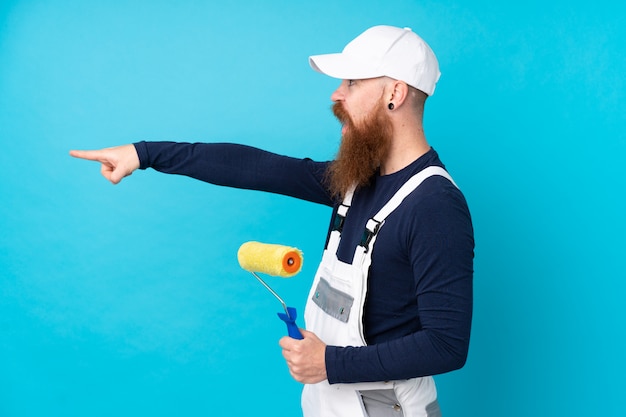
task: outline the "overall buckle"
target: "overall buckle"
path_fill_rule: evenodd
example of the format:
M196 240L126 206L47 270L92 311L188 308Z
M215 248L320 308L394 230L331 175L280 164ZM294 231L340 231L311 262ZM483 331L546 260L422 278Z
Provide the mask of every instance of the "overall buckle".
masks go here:
M373 238L378 232L380 228L384 221L378 221L374 219L370 219L367 223L362 237L359 245L365 248L365 253L369 252L369 247L370 243Z

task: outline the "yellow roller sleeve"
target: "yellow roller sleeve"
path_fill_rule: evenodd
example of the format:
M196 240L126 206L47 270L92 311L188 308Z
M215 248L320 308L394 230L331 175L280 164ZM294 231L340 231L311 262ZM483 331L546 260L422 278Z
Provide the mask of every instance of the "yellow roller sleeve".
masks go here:
M287 277L291 277L299 273L302 267L303 255L299 249L287 246L275 244L270 244L251 241L241 245L238 251L238 260L241 267L246 270L252 272L259 272L274 276Z

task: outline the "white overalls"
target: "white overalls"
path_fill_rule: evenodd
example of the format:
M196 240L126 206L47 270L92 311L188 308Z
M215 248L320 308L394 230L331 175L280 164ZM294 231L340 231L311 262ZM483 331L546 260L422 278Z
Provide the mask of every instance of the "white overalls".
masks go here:
M363 311L367 288L368 271L371 263L371 256L378 232L384 225L385 220L422 181L433 175L439 175L448 179L454 184L448 173L441 167L432 166L424 169L409 179L376 215L367 222L364 241L357 247L351 264L344 263L337 258L336 253L341 237L341 226L351 204L353 191L348 193L338 211L337 221L331 233L308 298L305 310L306 329L315 333L326 345L341 346L364 346ZM429 417L440 416L436 390L433 378L429 376L406 380L342 384L330 384L326 381L305 385L302 395L302 408L305 417L368 417L361 394L366 391L384 390L394 395L397 403L393 408L397 411L399 416L410 417Z

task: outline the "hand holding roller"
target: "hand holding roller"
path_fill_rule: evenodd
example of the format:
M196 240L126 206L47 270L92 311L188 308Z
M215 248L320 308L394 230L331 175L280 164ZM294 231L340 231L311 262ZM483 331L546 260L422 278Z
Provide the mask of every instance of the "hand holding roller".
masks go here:
M241 267L250 272L267 289L277 298L284 308L285 313L278 313L279 318L285 322L287 326L289 336L296 339L303 339L303 338L295 322L297 315L296 309L292 307L288 307L281 297L267 284L258 276L257 272L263 273L274 276L287 277L291 277L300 272L302 265L302 252L296 248L281 245L260 243L251 241L241 245L238 252L238 260Z

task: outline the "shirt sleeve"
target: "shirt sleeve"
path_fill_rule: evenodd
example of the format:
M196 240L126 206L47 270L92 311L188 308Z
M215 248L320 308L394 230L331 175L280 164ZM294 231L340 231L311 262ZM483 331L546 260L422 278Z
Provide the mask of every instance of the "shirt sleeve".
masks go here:
M308 158L301 159L283 156L245 145L222 143L142 142L134 143L140 162L140 169L152 168L163 173L183 175L217 185L275 193L325 205L332 205L330 194L324 184L324 178L327 162L315 162Z

